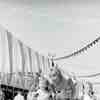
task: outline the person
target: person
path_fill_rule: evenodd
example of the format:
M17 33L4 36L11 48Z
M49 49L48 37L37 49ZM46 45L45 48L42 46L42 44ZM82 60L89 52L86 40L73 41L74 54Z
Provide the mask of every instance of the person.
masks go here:
M71 96L72 92L71 90L64 90L64 89L60 91L56 94L56 100L72 100L72 94Z
M38 96L37 91L39 87L39 79L40 75L37 71L34 75L34 82L31 87L27 95L27 100L36 100L37 96Z
M65 89L68 87L68 88L72 88L73 86L73 82L71 78L71 77L68 76L63 74L62 71L63 70L61 70L56 66L52 68L51 67L49 74L48 74L50 82L50 83L54 85L57 90L57 91Z
M27 100L37 100L38 93L37 95L36 91L29 91L28 95L27 96Z
M5 100L5 96L3 91L2 90L0 86L0 100Z
M14 97L14 100L24 100L24 96L22 94L21 90L18 90L18 94Z
M92 90L92 84L90 82L84 81L83 82L84 87L83 92L83 100L93 100L90 94Z
M73 85L74 87L73 81L70 75L68 74L69 75L64 75L62 71L63 70L61 70L56 66L52 68L51 67L49 74L48 74L50 79L49 79L51 84L55 87L56 91L61 91L59 94L58 92L56 96L57 100L59 100L62 99L60 100L67 99L71 99L73 94L72 95L73 91Z
M84 93L83 100L94 100L86 93Z
M37 71L34 76L34 82L30 89L32 91L37 91L39 84L39 79L40 75Z
M38 96L37 95L37 100L52 100L52 95L48 88L49 87L49 83L47 79L41 76L39 80L39 88L37 92Z
M31 88L28 93L27 96L27 100L37 100L37 95L38 97L37 90L35 89Z
M84 85L82 81L79 80L78 79L74 85L73 94L73 99L77 100L81 100L83 98L84 90Z

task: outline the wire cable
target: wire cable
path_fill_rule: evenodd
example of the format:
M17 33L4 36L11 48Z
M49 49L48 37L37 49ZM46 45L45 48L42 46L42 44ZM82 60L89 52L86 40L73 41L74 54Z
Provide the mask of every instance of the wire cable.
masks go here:
M75 56L87 50L87 49L93 47L96 43L97 45L97 41L98 43L100 39L100 35L99 37L90 43L79 50L76 51L72 53L62 57L54 58L55 61L66 59L70 58L71 57Z
M100 73L96 73L96 74L84 75L80 75L76 77L80 78L91 78L95 77L100 76Z

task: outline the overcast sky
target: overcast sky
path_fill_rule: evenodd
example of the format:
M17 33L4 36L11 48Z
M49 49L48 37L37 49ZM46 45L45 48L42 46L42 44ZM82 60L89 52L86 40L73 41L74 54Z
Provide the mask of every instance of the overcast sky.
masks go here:
M44 55L46 55L49 53L55 53L57 57L60 56L66 55L82 47L90 42L100 36L100 2L95 0L66 0L21 0L0 0L0 24L9 31L16 37L21 40L27 45L31 47L39 52ZM64 60L57 62L62 68L67 70L70 71L74 71L78 74L82 74L86 73L86 74L99 72L100 68L100 60L99 62L100 56L100 43L97 44L97 45L90 49L86 52L76 57L66 60Z

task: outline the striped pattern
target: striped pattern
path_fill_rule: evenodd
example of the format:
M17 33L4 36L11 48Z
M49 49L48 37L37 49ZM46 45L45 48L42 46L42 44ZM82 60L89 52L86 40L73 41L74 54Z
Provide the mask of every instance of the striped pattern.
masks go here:
M34 78L32 77L35 73L36 72L43 72L41 73L46 74L48 71L50 65L49 60L49 59L41 55L37 52L33 50L25 45L19 40L12 36L12 34L5 30L2 30L0 33L0 79L2 84L11 85L22 88L29 89L31 86L34 80Z

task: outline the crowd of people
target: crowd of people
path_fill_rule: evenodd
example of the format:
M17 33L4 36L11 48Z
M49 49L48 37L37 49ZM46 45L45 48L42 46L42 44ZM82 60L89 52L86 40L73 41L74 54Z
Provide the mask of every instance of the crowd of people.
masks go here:
M66 77L63 76L61 72L62 71L58 69L60 68L54 67L50 69L50 71L48 75L40 75L36 74L36 84L35 82L33 86L30 90L27 96L27 100L97 100L97 97L96 97L94 92L92 83L88 82L85 82L78 80L74 77L69 75Z
M62 74L61 71L56 67L52 68L51 67L49 74L47 75L43 75L39 73L36 73L34 77L35 79L34 78L34 83L30 89L29 90L28 95L27 93L27 98L25 99L22 93L22 91L18 90L18 91L17 95L12 99L15 100L97 100L97 98L94 93L92 84L89 82L83 82L76 79L74 78L76 77L72 77L68 76L66 79ZM5 100L3 95L1 92L0 95L1 93L0 97L3 97L1 98L0 99L1 100Z

